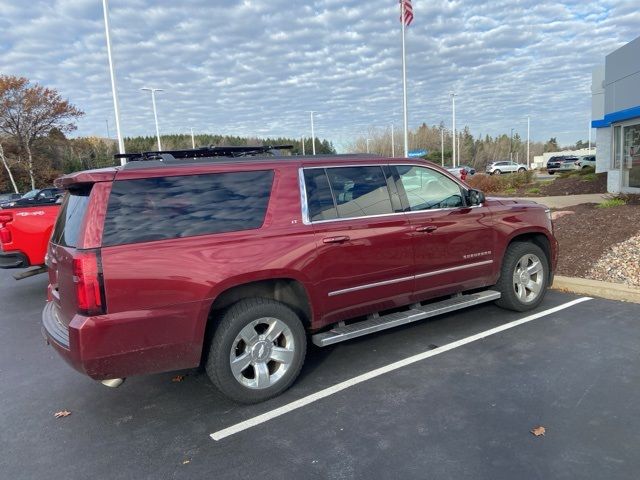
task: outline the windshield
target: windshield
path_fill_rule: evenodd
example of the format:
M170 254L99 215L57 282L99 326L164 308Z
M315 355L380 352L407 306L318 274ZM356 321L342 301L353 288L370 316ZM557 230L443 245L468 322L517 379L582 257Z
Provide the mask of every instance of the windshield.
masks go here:
M39 191L38 189L34 189L36 190L32 190L26 193L22 196L23 199L27 199L35 197Z

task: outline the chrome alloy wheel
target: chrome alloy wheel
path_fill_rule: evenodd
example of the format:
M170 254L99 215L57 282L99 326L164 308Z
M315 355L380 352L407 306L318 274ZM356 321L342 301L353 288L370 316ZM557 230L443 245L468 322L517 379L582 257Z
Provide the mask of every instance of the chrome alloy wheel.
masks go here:
M295 344L292 332L284 322L275 318L265 317L252 321L241 330L232 344L230 355L230 368L235 379L244 386L254 389L264 389L272 386L280 380L292 364L295 350Z
M513 275L513 286L516 296L521 303L531 303L535 301L541 293L544 282L544 269L541 260L534 254L525 254L516 264Z

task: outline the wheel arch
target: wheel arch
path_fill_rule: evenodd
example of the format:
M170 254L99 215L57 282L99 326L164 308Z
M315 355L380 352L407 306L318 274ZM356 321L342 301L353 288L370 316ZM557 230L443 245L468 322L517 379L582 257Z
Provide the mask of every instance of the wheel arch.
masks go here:
M503 257L510 245L516 242L520 242L524 243L529 242L534 244L541 248L545 254L547 262L549 281L552 279L553 271L553 260L552 256L553 254L551 242L547 234L541 231L530 231L526 232L519 232L511 236L504 249ZM502 258L501 258L499 267L502 268Z

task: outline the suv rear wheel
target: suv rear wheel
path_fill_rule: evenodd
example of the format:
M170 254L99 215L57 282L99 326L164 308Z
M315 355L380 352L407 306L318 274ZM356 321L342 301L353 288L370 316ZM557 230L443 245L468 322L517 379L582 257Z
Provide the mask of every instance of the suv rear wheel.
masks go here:
M524 311L532 309L540 304L545 294L548 281L548 264L546 256L541 248L531 242L514 242L508 247L503 260L501 275L495 288L501 292L501 298L495 303L504 308L517 311Z
M257 403L279 395L291 385L301 370L306 352L306 336L304 328L299 318L289 307L272 299L260 298L243 299L230 307L223 316L212 340L206 364L206 370L212 381L220 391L229 397L241 403Z
M494 170L492 174L496 175L500 175L502 173L501 170L497 169L495 170Z

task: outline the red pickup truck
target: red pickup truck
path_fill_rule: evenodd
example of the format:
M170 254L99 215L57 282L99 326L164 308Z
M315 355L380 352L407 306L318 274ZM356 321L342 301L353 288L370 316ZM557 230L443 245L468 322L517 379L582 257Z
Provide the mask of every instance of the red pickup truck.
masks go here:
M44 266L47 247L60 205L54 204L0 209L0 268L24 268L34 266Z

